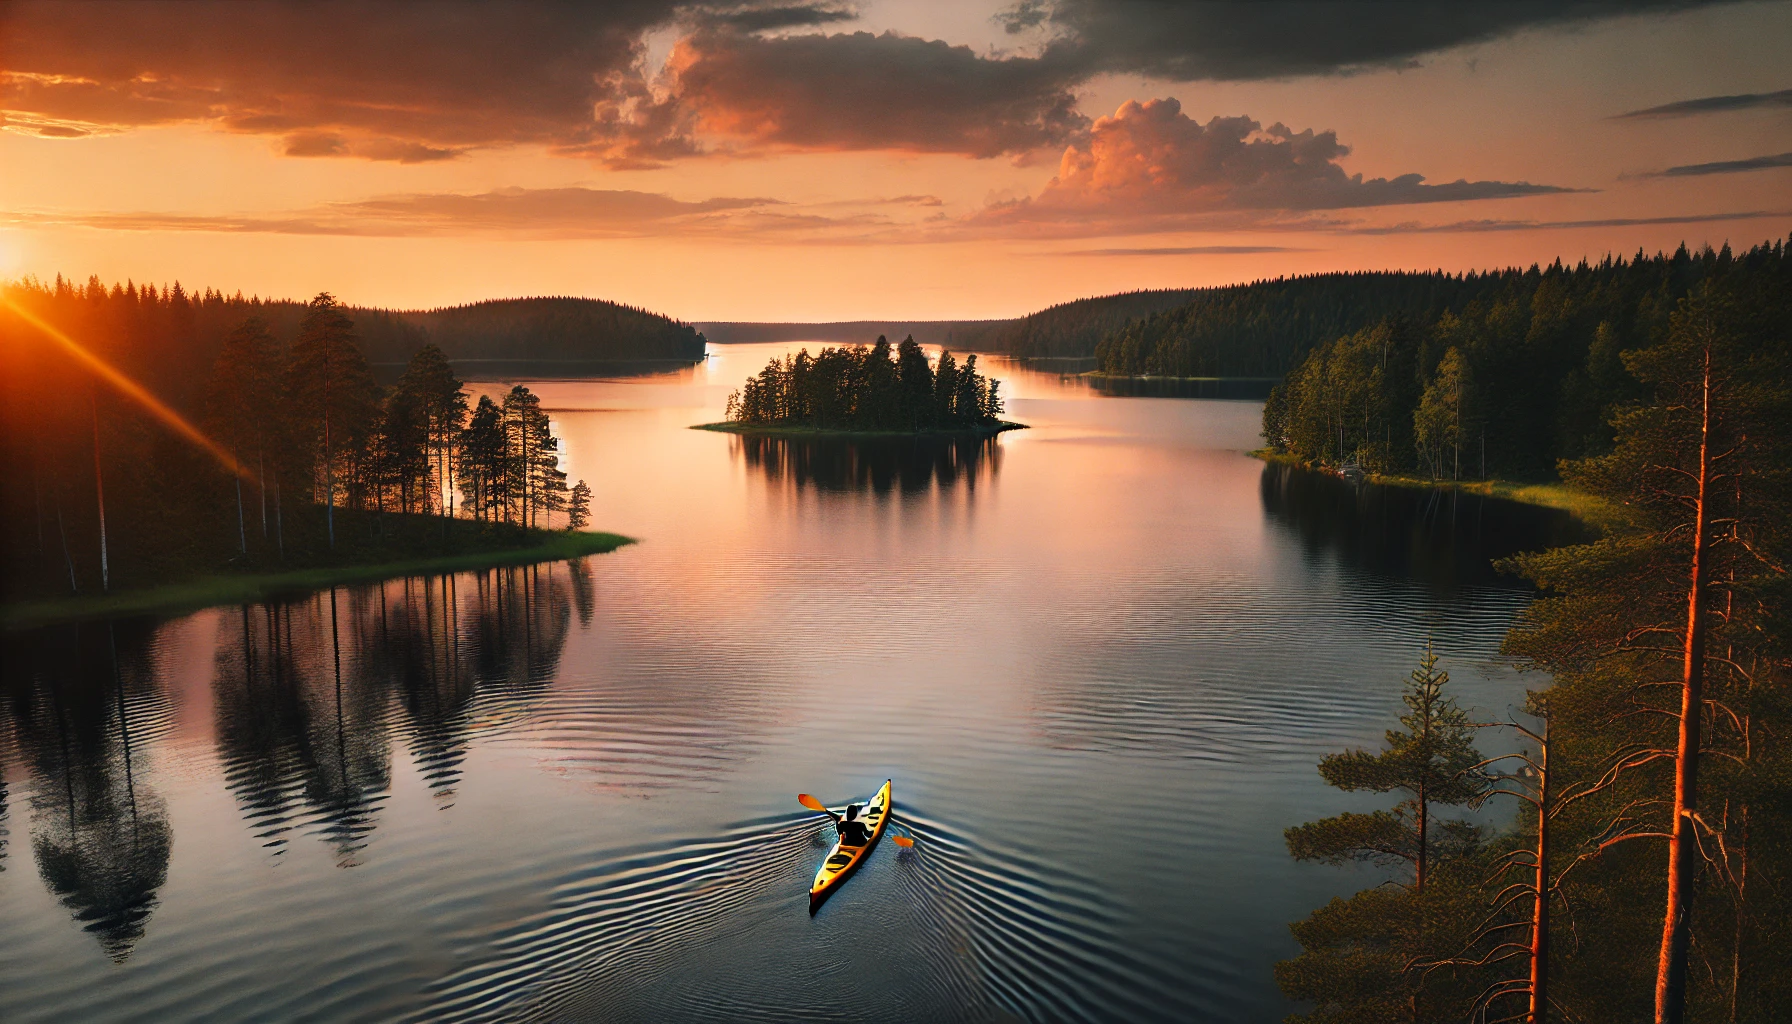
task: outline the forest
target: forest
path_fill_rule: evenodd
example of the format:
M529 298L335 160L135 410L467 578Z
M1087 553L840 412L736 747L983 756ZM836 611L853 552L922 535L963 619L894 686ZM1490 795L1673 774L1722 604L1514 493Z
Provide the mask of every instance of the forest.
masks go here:
M1292 927L1303 952L1276 970L1284 993L1312 1007L1288 1019L1299 1024L1402 1021L1723 1022L1781 1020L1792 1001L1792 571L1792 291L1783 244L1729 249L1522 274L1498 295L1427 319L1378 324L1315 350L1264 417L1279 448L1306 456L1421 465L1435 476L1476 473L1485 436L1490 473L1543 468L1552 454L1563 482L1614 510L1597 539L1506 559L1497 566L1540 591L1506 637L1505 652L1541 679L1522 705L1477 721L1454 700L1443 660L1427 647L1406 685L1403 712L1378 750L1343 750L1320 761L1320 777L1340 790L1394 795L1391 809L1346 813L1286 830L1287 848L1296 859L1332 864L1366 862L1392 871L1390 882L1329 903ZM1540 448L1520 462L1512 430Z
M13 285L0 312L5 430L1 445L6 600L108 592L212 572L358 563L437 553L525 546L535 529L585 526L590 490L581 480L569 489L547 415L526 386L473 402L439 346L421 342L393 385L380 386L364 353L363 326L389 343L409 336L387 314L355 315L326 292L302 306L290 344L278 339L264 304L150 288L106 288L95 281L84 287ZM207 366L193 366L209 329L224 333Z
M1353 464L1376 474L1419 474L1435 479L1553 480L1559 461L1603 454L1612 447L1614 412L1646 396L1647 388L1625 365L1624 353L1660 343L1680 302L1707 282L1721 279L1737 308L1784 325L1792 271L1785 242L1773 242L1734 255L1729 248L1632 258L1472 276L1461 301L1434 308L1416 304L1330 335L1298 361L1264 407L1264 435L1271 449L1305 462L1335 466Z
M727 423L745 427L801 428L845 432L994 432L1007 426L998 418L1003 410L998 383L978 373L975 354L967 356L962 367L951 353L943 351L935 367L911 336L893 348L881 335L872 346L828 347L813 357L804 349L784 359L774 358L727 400Z

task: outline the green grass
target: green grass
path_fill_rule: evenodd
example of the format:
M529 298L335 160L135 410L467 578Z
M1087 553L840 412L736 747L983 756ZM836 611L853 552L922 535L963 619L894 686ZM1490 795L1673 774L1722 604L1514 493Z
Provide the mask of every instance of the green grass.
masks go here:
M805 426L769 426L726 421L714 423L694 425L691 429L730 433L748 436L799 439L838 438L853 439L936 438L965 438L988 437L1010 430L1027 429L1027 425L1000 420L998 426L950 430L886 431L839 429Z
M1565 511L1586 523L1605 531L1617 527L1624 519L1621 509L1605 499L1576 490L1561 482L1530 483L1504 480L1470 481L1431 480L1427 478L1395 474L1368 474L1366 480L1381 485L1428 490L1453 490ZM1331 468L1311 465L1291 455L1262 449L1247 453L1262 461L1328 472Z
M0 629L14 630L96 618L151 614L164 615L224 604L238 604L347 584L362 583L404 576L454 572L499 566L529 564L609 552L636 541L618 534L595 532L545 533L540 542L524 547L267 573L216 575L107 594L12 602L0 606Z

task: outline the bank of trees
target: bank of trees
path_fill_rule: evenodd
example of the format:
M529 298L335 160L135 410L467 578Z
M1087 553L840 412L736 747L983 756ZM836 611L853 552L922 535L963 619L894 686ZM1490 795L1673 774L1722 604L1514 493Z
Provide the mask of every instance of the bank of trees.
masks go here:
M1506 795L1519 801L1514 823L1436 852L1423 886L1413 874L1318 911L1295 929L1306 952L1279 972L1286 991L1315 1005L1303 1021L1749 1021L1777 1019L1792 1002L1792 625L1792 301L1780 246L1738 257L1705 253L1703 272L1641 344L1612 351L1628 398L1609 405L1607 450L1560 465L1568 484L1606 499L1620 516L1597 542L1515 557L1506 566L1543 590L1506 639L1509 653L1555 679L1507 722L1454 723L1515 731L1524 751L1516 765L1479 760L1451 775L1481 788L1474 800ZM1323 823L1289 831L1296 856L1335 860L1403 837L1395 818L1353 830ZM1452 403L1439 398L1418 405L1447 429ZM1610 322L1588 324L1590 351L1610 343ZM1483 408L1506 397L1488 386Z
M967 356L962 366L950 352L942 352L936 366L910 337L893 348L881 335L873 346L827 347L813 357L805 349L792 356L773 360L727 399L728 421L760 426L797 426L846 431L952 431L986 429L998 426L1002 406L997 383L976 371L976 355Z
M1378 320L1329 336L1303 353L1265 405L1264 434L1271 448L1307 462L1336 466L1354 462L1369 471L1447 479L1507 478L1537 480L1553 478L1559 461L1601 455L1613 447L1615 413L1647 395L1646 386L1626 368L1622 353L1658 345L1668 336L1677 304L1707 282L1728 281L1727 288L1764 292L1792 289L1792 264L1784 241L1735 254L1725 249L1620 259L1468 277L1411 306L1389 308Z
M288 342L283 344L265 305L208 295L196 302L178 290L109 291L94 284L85 289L11 289L12 313L0 309L0 335L4 336L6 434L0 445L6 476L3 540L9 595L84 592L147 583L208 569L379 557L404 518L440 517L439 530L402 529L452 547L451 518L522 527L555 527L587 521L585 508L574 508L549 422L536 396L520 385L469 410L468 392L439 347L422 343L394 384L381 387L363 351L359 316L325 293L305 304ZM200 436L183 436L148 410L163 391L148 385L134 398L125 392L168 376L156 367L155 345L166 340L169 360L191 362L197 333L215 329L221 334L211 363L166 388L189 398L172 403ZM82 353L89 352L122 371L109 382ZM203 325L227 309L243 314L233 323ZM355 536L341 536L339 512L355 519ZM53 342L45 329L61 331L79 348Z

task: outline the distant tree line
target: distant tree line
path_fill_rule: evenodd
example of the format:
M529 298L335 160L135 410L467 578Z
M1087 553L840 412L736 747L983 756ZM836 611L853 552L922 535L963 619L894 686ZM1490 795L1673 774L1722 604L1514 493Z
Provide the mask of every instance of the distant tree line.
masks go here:
M1440 280L1431 299L1443 299L1456 287L1458 299L1435 309L1418 304L1326 338L1304 355L1270 396L1264 410L1264 434L1271 448L1307 462L1337 466L1353 462L1374 473L1416 473L1442 479L1553 479L1558 461L1602 454L1612 448L1614 412L1646 395L1644 384L1626 368L1624 353L1662 342L1678 303L1707 281L1719 281L1748 308L1772 308L1771 295L1792 288L1792 267L1785 242L1773 242L1736 255L1728 248L1604 261Z
M153 582L205 569L381 557L388 528L406 533L412 548L432 535L388 514L463 519L509 527L585 526L590 489L581 483L569 491L547 415L525 387L481 398L470 413L467 392L439 347L421 342L397 382L382 388L371 372L359 332L364 317L381 336L423 338L394 328L389 315L355 313L325 293L300 308L291 342L282 344L267 313L289 305L145 288L59 284L10 286L5 298L119 369L125 384L110 383L23 318L0 305L0 397L4 398L5 434L0 439L0 469L9 481L0 511L8 594L70 592ZM171 431L120 389L140 384L153 401L164 396L216 446L217 453ZM193 366L208 330L223 333L207 367ZM356 535L339 538L339 512L356 518ZM436 549L449 538L446 525L434 531ZM479 540L464 527L453 535Z
M1075 300L1052 306L1017 319L962 325L954 332L954 341L964 347L1028 358L1086 358L1095 354L1100 339L1140 319L1184 305L1208 289L1179 289L1175 290L1143 290Z
M911 336L894 348L881 335L873 346L827 347L813 357L805 349L783 359L774 358L727 400L727 419L735 423L769 426L797 426L856 431L909 431L970 430L996 426L1003 408L996 381L983 377L976 369L976 355L969 355L961 366L950 352L942 352L936 367Z
M1363 331L1317 352L1290 382L1286 421L1296 420L1307 380L1399 383L1410 401L1382 413L1369 383L1332 406L1313 443L1342 428L1346 453L1364 457L1405 418L1417 454L1443 475L1455 469L1457 445L1504 407L1562 387L1605 425L1592 451L1559 465L1569 486L1603 499L1613 515L1598 540L1515 557L1500 564L1542 592L1507 635L1505 652L1554 679L1510 712L1475 722L1447 696L1436 656L1428 651L1406 689L1407 714L1378 751L1347 751L1322 760L1319 774L1338 788L1402 795L1394 809L1341 815L1288 830L1288 850L1302 860L1375 863L1394 870L1393 882L1333 901L1293 927L1303 952L1276 972L1285 993L1312 1006L1289 1020L1314 1024L1396 1021L1656 1022L1781 1020L1792 1003L1792 569L1792 286L1784 246L1774 244L1736 256L1725 250L1543 276L1529 302L1442 316L1423 328ZM1518 812L1502 827L1477 826L1443 812L1499 799ZM1563 382L1551 376L1550 345L1588 356ZM1506 366L1500 326L1510 316L1529 326L1506 336L1532 364ZM1504 734L1514 757L1477 754L1474 730Z

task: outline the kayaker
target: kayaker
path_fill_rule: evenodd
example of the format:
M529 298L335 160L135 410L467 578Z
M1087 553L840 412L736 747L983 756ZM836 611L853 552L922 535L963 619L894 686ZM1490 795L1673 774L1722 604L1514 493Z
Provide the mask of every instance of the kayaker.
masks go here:
M863 846L870 841L871 831L862 820L858 819L860 805L848 804L843 816L832 815L842 846Z

